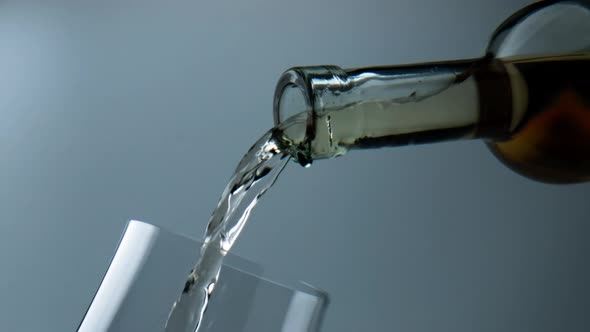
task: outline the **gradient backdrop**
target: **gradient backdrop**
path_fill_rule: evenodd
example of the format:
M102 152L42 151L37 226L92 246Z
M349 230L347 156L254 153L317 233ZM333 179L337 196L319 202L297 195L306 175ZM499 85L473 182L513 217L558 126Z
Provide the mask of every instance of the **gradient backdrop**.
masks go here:
M71 331L76 328L106 268L127 219L147 221L193 237L200 237L221 190L243 152L272 124L271 107L275 82L282 71L292 66L330 63L350 67L475 57L483 53L489 35L502 20L528 1L444 0L298 0L48 1L0 0L0 331ZM234 252L295 279L302 279L328 291L333 299L324 325L326 332L353 331L454 332L587 331L590 327L590 241L590 185L554 186L536 183L516 175L496 161L481 142L460 142L385 150L356 152L340 159L319 162L307 170L292 163L256 211Z

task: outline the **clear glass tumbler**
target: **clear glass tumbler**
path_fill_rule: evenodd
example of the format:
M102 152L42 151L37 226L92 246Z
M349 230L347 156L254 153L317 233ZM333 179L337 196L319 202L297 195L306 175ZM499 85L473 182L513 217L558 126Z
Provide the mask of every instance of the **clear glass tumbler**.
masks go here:
M129 221L108 269L79 327L77 332L120 331L136 331L153 332L174 331L175 326L182 327L184 314L188 318L194 308L182 308L183 315L175 315L175 321L168 321L172 307L181 294L188 274L196 262L201 243L181 235L175 234L153 225L138 221ZM327 294L301 282L275 281L265 275L263 267L228 253L221 271L219 281L213 294L199 332L257 332L261 331L294 332L318 332L328 301Z

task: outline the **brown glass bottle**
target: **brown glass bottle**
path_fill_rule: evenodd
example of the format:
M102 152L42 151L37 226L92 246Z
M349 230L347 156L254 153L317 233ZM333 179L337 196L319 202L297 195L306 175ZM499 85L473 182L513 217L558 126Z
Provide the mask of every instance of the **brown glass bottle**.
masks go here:
M280 130L285 145L303 166L314 160L341 155L352 149L374 148L461 139L483 139L499 159L519 173L537 180L553 183L570 183L590 180L590 8L587 1L572 1L542 1L526 7L509 18L494 33L485 56L481 58L433 63L344 70L335 66L297 67L285 72L277 84L274 107L275 123Z

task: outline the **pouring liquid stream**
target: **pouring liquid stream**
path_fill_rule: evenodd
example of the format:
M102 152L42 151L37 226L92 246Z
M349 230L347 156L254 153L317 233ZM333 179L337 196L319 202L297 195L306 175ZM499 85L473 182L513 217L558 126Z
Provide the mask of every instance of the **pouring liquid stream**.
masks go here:
M218 280L224 257L229 251L246 224L254 207L260 198L273 184L290 159L291 151L288 143L282 134L284 126L292 128L301 125L301 121L295 119L278 128L273 128L261 137L250 149L241 160L221 196L217 206L211 215L200 251L199 259L189 275L182 293L171 309L165 331L170 332L194 332L199 331L211 296Z

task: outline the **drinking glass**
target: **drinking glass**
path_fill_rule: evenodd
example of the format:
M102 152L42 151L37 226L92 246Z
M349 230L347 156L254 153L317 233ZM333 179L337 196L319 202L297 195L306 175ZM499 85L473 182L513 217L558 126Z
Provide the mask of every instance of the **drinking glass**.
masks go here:
M119 331L139 331L152 332L174 331L175 326L182 326L182 320L195 312L189 307L179 308L183 314L174 316L174 320L168 321L172 307L181 294L190 271L196 262L201 243L187 237L170 232L148 223L134 220L128 223L110 264L78 328L78 332ZM302 282L283 280L277 281L266 275L263 267L229 253L225 260L199 332L318 332L328 303L327 294Z

